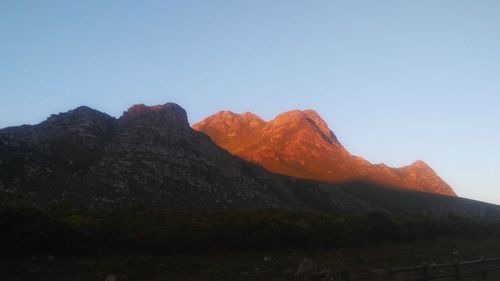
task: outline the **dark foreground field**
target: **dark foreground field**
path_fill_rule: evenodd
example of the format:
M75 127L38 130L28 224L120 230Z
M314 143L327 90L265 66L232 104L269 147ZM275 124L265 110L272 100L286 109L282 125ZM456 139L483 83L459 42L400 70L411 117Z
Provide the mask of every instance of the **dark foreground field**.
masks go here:
M178 281L193 280L331 280L343 280L342 276L345 271L349 271L351 280L388 280L383 270L389 267L399 267L419 264L426 259L430 264L435 263L451 262L458 258L464 260L474 260L482 256L491 257L500 256L500 238L479 239L466 239L436 240L421 242L408 242L372 245L359 249L352 248L311 250L287 250L271 252L259 251L249 251L241 252L216 250L201 254L185 254L153 256L143 255L111 255L87 257L36 256L11 260L3 260L0 264L0 280L17 280L21 281L38 280L56 281L61 280L108 280L174 280ZM295 273L304 258L309 258L318 266L314 273L296 277ZM462 280L481 280L479 274ZM490 275L491 280L495 280L494 275Z
M425 260L429 265L479 259L483 257L500 257L500 224L499 220L451 216L437 218L424 215L395 216L385 213L353 214L332 214L270 210L255 211L219 210L206 211L196 210L168 210L143 208L104 210L77 210L59 207L41 209L20 205L0 207L0 281L59 280L100 280L105 281L138 280L301 280L345 281L350 280L388 280L387 269L421 264ZM480 280L479 276L473 276L461 280Z

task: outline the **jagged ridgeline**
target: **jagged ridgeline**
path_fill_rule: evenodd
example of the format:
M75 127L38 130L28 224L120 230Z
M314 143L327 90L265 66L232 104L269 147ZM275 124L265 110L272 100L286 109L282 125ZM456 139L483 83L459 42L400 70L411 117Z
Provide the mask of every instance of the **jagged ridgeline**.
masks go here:
M370 183L410 190L427 192L452 196L457 196L452 188L444 181L423 161L417 161L408 166L399 168L392 168L382 164L373 164L360 157L353 156L346 150L319 114L312 110L293 110L279 115L268 123L252 113L238 114L226 111L217 113L194 125L193 128L210 136L215 143L234 154L254 163L261 165L272 172L300 178L322 181L336 184L357 181L364 181Z
M498 206L461 198L422 192L385 185L383 181L367 181L364 177L359 181L336 183L307 180L275 174L254 163L248 162L219 147L205 134L192 129L189 125L186 112L179 105L169 103L158 106L134 105L118 119L87 107L82 107L50 117L40 124L11 127L0 130L0 185L1 199L5 204L16 200L39 206L62 203L77 207L94 208L106 208L138 206L183 209L264 209L309 210L328 212L364 212L379 211L392 213L423 212L438 215L451 213L474 216L499 216L500 210ZM324 128L317 126L332 144L340 147L333 134ZM428 171L420 162L415 169L411 168L410 175L419 169ZM420 186L425 186L426 181L418 181Z

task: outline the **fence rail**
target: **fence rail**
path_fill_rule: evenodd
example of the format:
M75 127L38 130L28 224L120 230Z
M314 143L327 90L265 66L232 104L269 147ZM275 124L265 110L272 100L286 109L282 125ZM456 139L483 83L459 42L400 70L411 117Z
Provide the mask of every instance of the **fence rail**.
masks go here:
M457 261L453 263L431 264L424 262L419 266L394 269L390 269L388 272L391 277L391 280L398 281L422 281L454 279L458 281L463 280L464 276L479 275L484 280L488 280L489 273L496 271L500 271L500 258L482 258L478 260L466 261ZM402 275L414 275L410 277L406 276L405 279L399 279Z

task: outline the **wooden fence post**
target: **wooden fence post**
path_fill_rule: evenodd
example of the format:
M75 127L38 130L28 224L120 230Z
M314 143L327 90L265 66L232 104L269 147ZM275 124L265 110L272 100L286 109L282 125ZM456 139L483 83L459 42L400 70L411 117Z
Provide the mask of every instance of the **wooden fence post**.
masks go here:
M483 256L480 258L481 262L481 276L483 280L489 279L488 278L488 272L486 266L485 257Z
M428 281L430 280L429 269L429 265L427 261L423 261L425 262L422 262L421 266L424 280Z
M460 262L458 258L457 258L455 266L454 264L455 272L455 277L457 281L461 281L460 263Z

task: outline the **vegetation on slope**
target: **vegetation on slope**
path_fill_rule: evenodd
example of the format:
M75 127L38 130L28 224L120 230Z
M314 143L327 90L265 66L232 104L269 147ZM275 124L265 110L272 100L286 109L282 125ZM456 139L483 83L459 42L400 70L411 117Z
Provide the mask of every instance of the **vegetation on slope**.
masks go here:
M500 221L477 220L453 216L438 219L425 216L396 217L381 213L372 213L365 215L340 215L311 212L298 212L271 210L256 211L228 210L183 211L179 210L142 208L103 210L96 209L78 210L60 207L47 208L43 210L27 206L2 206L0 210L0 252L5 257L34 255L41 254L64 255L137 254L170 254L203 252L215 249L262 251L292 249L317 249L351 247L364 247L374 243L385 242L420 241L438 238L494 237L500 235Z

